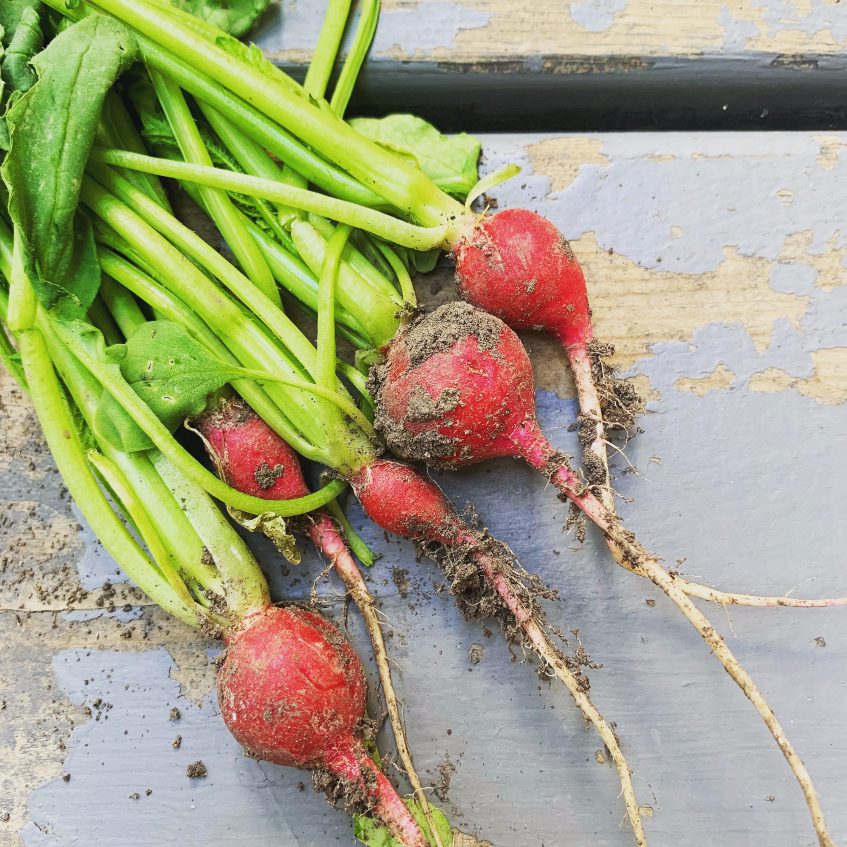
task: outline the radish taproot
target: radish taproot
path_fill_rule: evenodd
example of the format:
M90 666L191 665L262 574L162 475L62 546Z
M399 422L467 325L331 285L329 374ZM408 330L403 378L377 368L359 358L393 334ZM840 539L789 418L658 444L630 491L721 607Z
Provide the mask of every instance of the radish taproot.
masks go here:
M422 461L434 467L455 469L502 456L524 460L547 479L595 524L633 569L647 577L677 605L730 675L754 705L779 746L800 785L822 845L832 845L812 780L769 705L715 628L676 583L676 577L662 566L600 501L570 467L567 457L548 443L536 420L534 382L530 361L517 335L502 320L467 303L450 303L415 321L396 337L388 351L385 363L374 368L371 384L377 406L376 423L393 452L406 460ZM844 605L845 599L826 601L827 605Z

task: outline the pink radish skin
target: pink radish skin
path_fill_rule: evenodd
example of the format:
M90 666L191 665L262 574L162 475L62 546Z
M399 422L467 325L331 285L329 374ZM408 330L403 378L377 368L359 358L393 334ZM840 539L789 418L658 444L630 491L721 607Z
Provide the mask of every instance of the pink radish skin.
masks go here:
M321 615L295 607L270 607L249 617L226 636L226 654L217 676L217 689L223 719L235 738L258 758L281 765L306 769L325 768L366 806L361 810L382 820L400 842L409 847L427 847L426 840L393 787L365 751L357 727L365 716L366 688L363 666L344 636Z
M457 287L463 298L501 319L515 329L530 329L546 331L558 338L565 347L584 347L593 336L584 275L568 242L551 222L536 213L523 209L506 209L483 219L454 248Z

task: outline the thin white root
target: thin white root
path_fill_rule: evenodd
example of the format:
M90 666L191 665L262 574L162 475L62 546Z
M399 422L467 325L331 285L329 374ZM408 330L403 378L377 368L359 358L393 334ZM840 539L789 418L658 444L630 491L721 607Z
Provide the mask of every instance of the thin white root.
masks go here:
M598 498L609 514L617 513L610 483L607 450L607 442L599 397L591 375L590 366L575 355L571 355L571 362L581 415L594 423L595 431L594 439L587 449L601 464L605 481L596 488ZM697 582L686 579L677 574L671 574L677 585L685 594L722 606L731 606L735 605L762 608L782 607L801 608L821 608L847 606L847 597L815 599L801 599L783 595L759 595L718 590ZM646 574L633 567L615 544L608 540L608 545L613 557L618 564L628 570L646 578Z
M391 726L399 756L415 795L424 813L436 843L436 847L450 847L443 844L432 817L432 811L414 764L406 736L398 701L391 677L389 658L379 617L380 613L359 569L334 523L328 516L320 515L313 527L313 541L323 554L328 556L361 614L370 638Z
M774 738L801 787L821 847L836 847L829 834L817 794L808 771L786 736L773 711L746 670L740 664L722 637L692 601L691 595L728 605L773 605L798 606L843 605L845 600L805 601L784 597L780 598L727 594L682 579L666 570L657 559L648 554L623 527L615 512L613 499L609 489L608 466L604 440L603 421L598 397L587 362L576 362L571 358L582 414L595 422L595 437L588 449L605 464L605 484L599 487L600 497L596 499L574 491L571 482L571 499L605 532L610 551L617 562L633 572L649 579L669 597L699 633L726 671L753 704Z
M553 644L531 613L515 594L502 572L495 569L488 557L481 553L475 556L489 583L496 591L523 630L537 654L569 691L583 715L595 728L608 750L617 769L626 810L638 847L646 847L647 843L629 768L614 731L589 698L584 685L567 666L560 652Z

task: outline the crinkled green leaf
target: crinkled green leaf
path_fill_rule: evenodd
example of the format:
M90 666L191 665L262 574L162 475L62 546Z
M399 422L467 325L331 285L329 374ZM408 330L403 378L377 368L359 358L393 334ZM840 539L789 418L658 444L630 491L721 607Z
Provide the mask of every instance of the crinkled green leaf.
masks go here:
M22 237L24 269L45 308L57 306L62 317L83 317L99 288L100 276L90 224L78 210L80 187L104 98L116 79L136 56L136 43L128 30L113 19L98 15L86 18L61 33L32 61L39 79L26 93L14 100L6 115L12 144L2 166L2 175L9 192L9 212Z
M392 836L385 826L366 816L358 815L354 821L354 833L357 839L368 847L403 847L403 844ZM446 847L450 847L453 843L453 835L449 822L443 812L431 803L430 808L433 820L442 844ZM418 802L412 799L405 799L404 801L427 839L431 847L436 847L436 843L423 811Z
M121 374L163 423L173 431L186 419L202 412L210 395L229 382L243 375L242 369L225 363L212 356L202 345L195 341L180 324L160 319L140 325L127 340L126 345L110 348L110 354L120 361Z
M478 162L482 144L474 137L465 133L445 135L422 119L410 114L393 114L380 119L368 118L351 119L350 123L359 133L411 161L445 192L463 199L478 181Z
M259 515L253 515L228 506L227 511L236 522L250 532L260 532L271 541L278 552L289 562L296 565L301 562L301 554L295 536L290 532L285 518L272 512L265 512Z
M0 74L4 83L10 90L23 93L29 90L37 80L36 72L31 63L33 58L43 48L43 37L38 13L32 8L24 8L15 33L6 49Z
M234 36L239 37L247 33L269 5L269 0L172 0L173 5L219 27Z
M4 29L3 40L6 45L13 39L20 20L22 16L27 9L32 9L37 11L41 5L40 0L0 0L0 28Z
M100 397L92 426L96 437L112 446L125 452L136 452L150 449L155 445L124 409L109 393L104 391ZM72 334L80 345L88 354L102 362L120 377L120 370L110 350L114 348L107 349L103 336L99 329L85 321L75 320L62 323L63 330Z

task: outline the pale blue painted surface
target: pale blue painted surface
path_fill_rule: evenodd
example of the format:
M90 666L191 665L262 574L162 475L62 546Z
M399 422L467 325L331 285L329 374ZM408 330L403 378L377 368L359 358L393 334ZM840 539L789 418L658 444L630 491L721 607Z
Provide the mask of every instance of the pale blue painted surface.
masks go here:
M626 453L643 476L617 475L626 523L669 562L685 556L684 573L727 589L817 596L845 594L847 411L788 391L773 395L750 392L749 376L771 366L808 376L812 349L847 344L847 286L827 292L813 286L809 267L773 271L773 287L812 296L799 330L777 321L769 348L759 353L740 324L709 324L689 341L658 344L636 367L661 394ZM460 506L473 496L482 519L563 597L549 608L551 620L563 627L577 627L590 655L604 667L591 673L594 701L618 726L642 802L656 808L645 824L653 847L749 847L752 838L769 847L805 847L815 843L801 797L781 756L750 706L674 609L646 582L614 566L594 533L581 548L561 533L566 509L528 469L502 462L437 479ZM426 781L447 753L457 765L447 808L456 823L476 829L499 847L623 847L632 841L622 817L615 772L593 759L600 745L562 690L539 684L532 667L513 661L498 632L485 640L478 624L462 621L448 597L437 594L439 572L402 541L386 541L353 510L354 522L385 557L372 571L372 584L396 633L389 646L398 663L397 681L418 765ZM196 845L312 847L353 844L347 819L310 793L296 790L303 775L244 759L221 723L210 695L198 707L181 695L165 650L125 653L67 650L54 657L60 692L78 704L101 697L113 705L107 716L76 727L68 742L69 783L51 781L32 793L25 847ZM774 257L784 232L810 228L821 245L840 227L847 163L822 173L815 163L817 143L799 136L608 136L601 140L610 165L585 165L572 187L548 199L548 177L527 172L497 191L501 206L528 203L554 218L571 235L592 230L605 245L649 268L656 256L689 273L714 267L723 244L735 244L746 254ZM713 619L766 693L815 779L837 841L847 841L844 720L847 716L847 611L711 609ZM575 453L574 402L540 392L539 417L556 445ZM272 556L264 556L277 596L305 597L322 566L312 555L286 578ZM731 388L699 397L674 388L678 376L706 376L720 362L736 374ZM524 148L539 137L486 138L486 168L514 158L529 164ZM389 567L409 568L414 586L407 600L397 595ZM206 780L187 780L184 766L199 758L210 768ZM334 614L341 612L338 584L320 584ZM475 641L486 645L484 662L471 667L466 654ZM771 199L780 188L795 190L794 204L784 209ZM366 657L365 639L351 610L352 638ZM174 704L184 713L179 725L167 721ZM646 157L664 151L678 156L668 163ZM671 240L669 226L683 226L683 239ZM184 736L180 752L169 745L176 732Z

